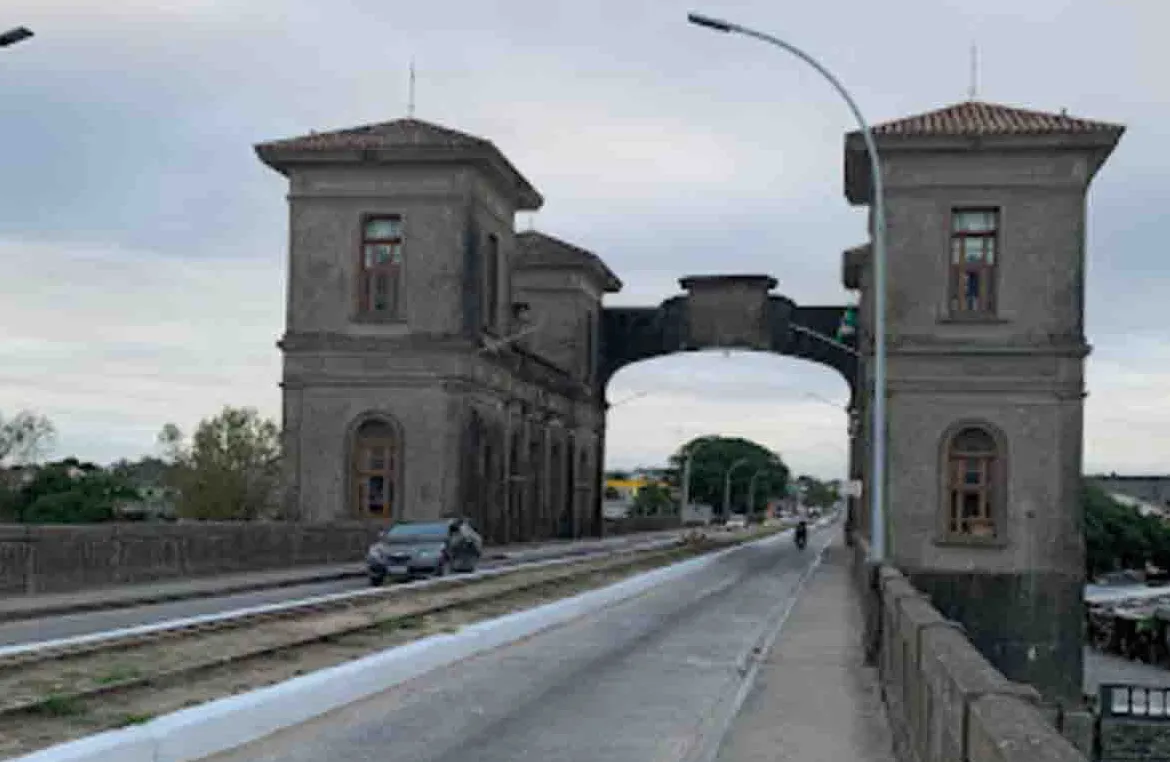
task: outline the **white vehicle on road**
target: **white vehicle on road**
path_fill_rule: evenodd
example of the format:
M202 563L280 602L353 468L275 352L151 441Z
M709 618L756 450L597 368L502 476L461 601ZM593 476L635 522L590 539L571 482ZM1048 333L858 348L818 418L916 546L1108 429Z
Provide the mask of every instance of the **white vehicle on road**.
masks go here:
M746 529L748 524L746 515L735 513L730 516L727 521L725 526L728 531L732 531Z

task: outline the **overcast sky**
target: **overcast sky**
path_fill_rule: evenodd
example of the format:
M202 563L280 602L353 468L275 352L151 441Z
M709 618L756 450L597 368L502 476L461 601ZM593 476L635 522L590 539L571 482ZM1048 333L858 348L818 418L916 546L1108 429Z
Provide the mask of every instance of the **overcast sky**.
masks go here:
M679 3L673 0L564 2L558 0L304 1L253 0L3 0L0 28L29 25L38 36L0 52L0 412L31 408L51 416L61 432L57 452L103 461L150 452L161 424L172 420L187 429L225 404L253 405L277 417L287 231L284 179L255 160L251 145L264 140L405 116L409 58L417 58L417 117L492 139L548 199L532 225L602 254L627 284L613 304L656 304L675 293L682 274L766 271L800 304L841 304L849 297L839 283L840 251L864 240L864 215L842 196L842 134L853 128L848 112L825 82L798 60L752 40L713 33L684 23L687 10L702 10L785 36L824 61L849 87L872 122L964 101L969 83L969 45L979 41L979 98L1126 124L1129 131L1093 186L1089 202L1088 331L1091 343L1085 453L1088 471L1170 472L1170 344L1166 339L1166 202L1170 199L1168 3L1163 0L925 0ZM609 463L621 467L658 464L684 439L709 432L750 437L776 449L794 469L830 477L844 473L846 387L833 371L789 357L710 353L660 359L626 368L613 379Z

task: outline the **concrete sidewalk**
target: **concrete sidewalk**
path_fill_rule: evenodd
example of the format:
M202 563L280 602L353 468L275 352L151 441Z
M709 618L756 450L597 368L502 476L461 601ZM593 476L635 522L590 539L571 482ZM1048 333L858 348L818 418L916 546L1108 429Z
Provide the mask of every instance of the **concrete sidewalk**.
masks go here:
M874 670L864 666L862 645L863 617L860 598L851 584L848 553L837 530L835 537L780 632L774 646L760 666L756 682L729 730L717 757L718 762L895 762L890 733Z
M184 579L171 579L148 583L84 589L75 592L20 596L0 600L0 622L10 622L132 606L223 596L238 593L365 577L366 573L363 558L349 563L245 572ZM566 554L572 553L565 546L578 546L582 552L592 548L648 541L677 534L676 530L668 532L634 533L602 539L589 539L574 541L559 540L484 547L484 561L497 561L561 550Z

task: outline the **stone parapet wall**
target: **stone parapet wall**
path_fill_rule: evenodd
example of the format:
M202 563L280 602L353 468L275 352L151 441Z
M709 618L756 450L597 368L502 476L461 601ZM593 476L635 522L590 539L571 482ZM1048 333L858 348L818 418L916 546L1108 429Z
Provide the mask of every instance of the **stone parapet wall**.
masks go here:
M642 517L629 517L621 519L604 519L604 535L613 536L641 532L669 531L680 527L680 519L676 516L646 516Z
M898 757L905 762L1085 762L1088 758L1057 730L1057 712L1043 705L1039 693L1032 687L1009 681L990 664L967 638L958 624L943 617L927 598L897 570L883 566L876 570L866 562L867 545L860 538L854 548L855 582L870 607L868 618L874 663L878 670ZM1091 746L1091 728L1086 742Z
M68 526L0 525L0 595L37 594L223 574L361 561L382 525L371 523L302 524L269 522L202 522L167 524L122 523Z

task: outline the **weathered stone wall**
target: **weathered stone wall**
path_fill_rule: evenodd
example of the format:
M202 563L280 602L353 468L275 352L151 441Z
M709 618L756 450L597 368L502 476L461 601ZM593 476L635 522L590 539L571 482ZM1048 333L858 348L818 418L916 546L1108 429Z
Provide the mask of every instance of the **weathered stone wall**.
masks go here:
M1101 723L1100 733L1101 737L1101 762L1159 762L1170 758L1170 725L1166 721L1104 718Z
M359 562L382 525L370 523L316 524L202 522L187 524L107 524L83 526L0 526L0 595L68 592L111 585L140 583L237 572L244 572L322 564Z
M864 592L872 608L869 623L877 644L875 656L898 758L910 762L1084 762L1092 743L1092 727L1079 712L1059 717L1056 711L1042 704L1036 689L1008 680L981 655L956 623L943 617L920 591L895 569L882 566L875 578L865 565L866 544L859 538L855 547L855 582ZM1069 736L1076 738L1076 746L1056 728L1063 723Z

